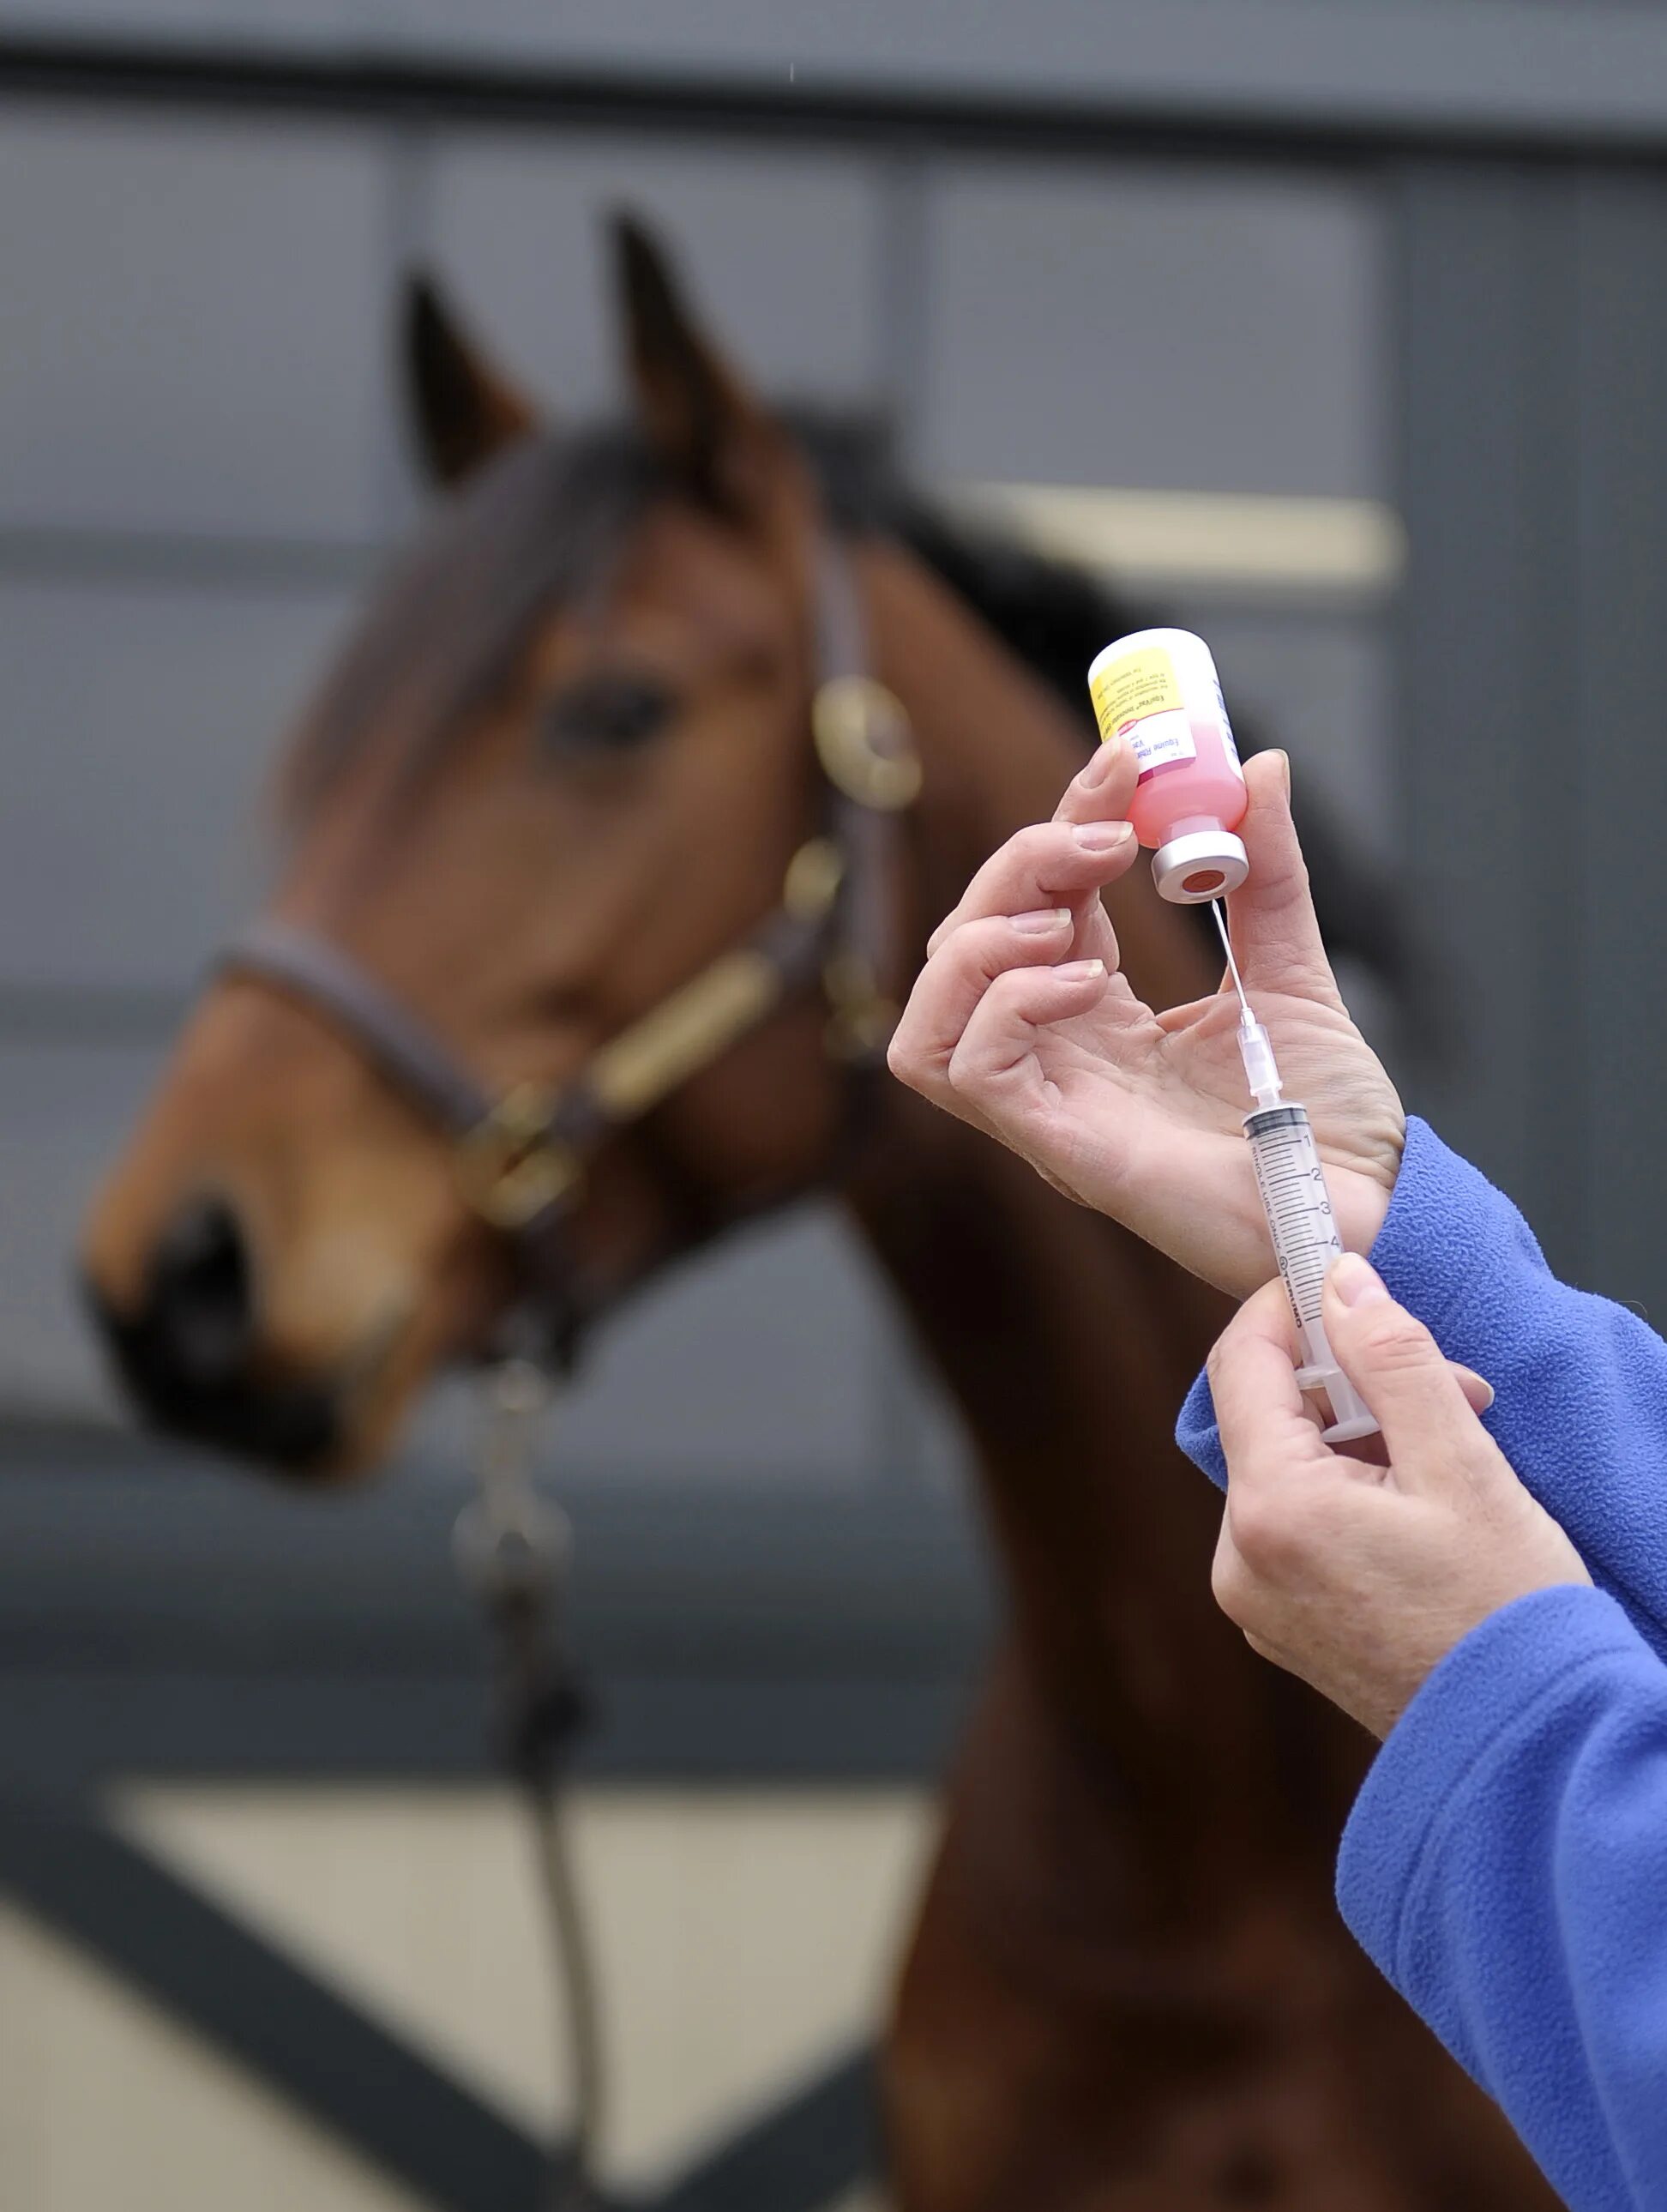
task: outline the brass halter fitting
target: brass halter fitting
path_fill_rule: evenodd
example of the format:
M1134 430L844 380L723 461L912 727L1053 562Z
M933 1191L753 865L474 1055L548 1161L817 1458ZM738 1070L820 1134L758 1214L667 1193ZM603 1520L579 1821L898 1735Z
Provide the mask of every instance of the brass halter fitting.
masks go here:
M846 873L846 860L838 845L828 836L817 836L806 841L795 853L783 878L782 906L797 921L819 922L831 911Z
M880 988L870 961L853 951L835 952L823 966L823 987L831 1010L826 1030L827 1049L834 1059L851 1063L864 1062L882 1054L888 1042L901 1012L896 1003Z
M567 1197L580 1180L583 1164L571 1147L550 1137L549 1124L555 1101L553 1094L538 1084L524 1083L512 1088L483 1121L461 1139L457 1150L458 1181L470 1204L489 1224L506 1231L518 1231Z
M812 733L821 767L834 787L858 805L879 812L898 812L912 804L921 789L922 770L906 707L888 688L864 675L846 674L826 680L815 692L811 707Z

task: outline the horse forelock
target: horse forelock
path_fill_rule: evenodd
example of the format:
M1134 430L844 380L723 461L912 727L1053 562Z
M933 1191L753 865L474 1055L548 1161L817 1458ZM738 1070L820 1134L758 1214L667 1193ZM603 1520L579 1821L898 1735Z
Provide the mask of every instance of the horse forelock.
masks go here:
M285 772L282 796L290 820L310 812L373 738L397 731L404 765L414 773L432 763L467 714L504 679L537 621L554 605L583 597L607 573L647 507L667 488L663 471L642 435L627 424L602 424L567 434L548 431L510 447L433 516L390 570L312 700Z
M607 422L565 434L549 430L512 446L435 515L389 571L313 699L284 778L286 811L305 813L374 734L397 723L412 763L431 760L468 711L504 677L532 626L554 605L581 595L607 570L653 499L674 488L645 435L634 424ZM1062 690L1076 682L1088 656L1078 645L1118 618L1102 592L1079 572L959 529L911 489L893 465L884 427L873 416L789 409L784 418L811 465L829 526L843 535L886 534L908 542L973 608Z

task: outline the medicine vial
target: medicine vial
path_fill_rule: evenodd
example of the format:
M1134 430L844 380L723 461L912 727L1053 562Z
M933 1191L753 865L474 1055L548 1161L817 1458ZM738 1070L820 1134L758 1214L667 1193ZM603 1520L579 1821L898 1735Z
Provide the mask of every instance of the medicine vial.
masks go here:
M1177 629L1149 629L1126 635L1105 647L1090 665L1088 682L1102 742L1122 736L1138 763L1138 779L1129 816L1142 845L1154 850L1153 873L1160 895L1177 904L1201 904L1239 888L1249 872L1246 848L1235 832L1247 807L1247 791L1211 653L1197 635Z

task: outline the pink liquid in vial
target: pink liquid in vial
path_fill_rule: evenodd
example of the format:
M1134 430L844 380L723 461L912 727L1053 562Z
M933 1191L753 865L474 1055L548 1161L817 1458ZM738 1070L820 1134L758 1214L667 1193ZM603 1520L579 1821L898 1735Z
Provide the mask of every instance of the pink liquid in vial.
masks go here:
M1128 812L1142 846L1155 850L1177 837L1213 829L1236 830L1247 808L1247 793L1242 774L1228 757L1218 722L1212 719L1188 718L1197 758L1155 766L1142 774ZM1188 879L1185 889L1194 896L1206 895L1221 885Z

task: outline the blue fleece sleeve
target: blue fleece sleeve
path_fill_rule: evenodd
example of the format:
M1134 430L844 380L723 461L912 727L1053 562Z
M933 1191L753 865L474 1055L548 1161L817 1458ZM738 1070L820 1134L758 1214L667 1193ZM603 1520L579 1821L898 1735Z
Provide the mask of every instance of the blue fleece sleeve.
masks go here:
M1351 1814L1338 1863L1338 1904L1363 1947L1470 2072L1495 2096L1574 2212L1667 2212L1667 1346L1632 1312L1556 1281L1519 1213L1482 1176L1413 1121L1397 1188L1372 1258L1394 1296L1424 1320L1447 1353L1486 1376L1498 1393L1486 1423L1525 1484L1568 1530L1599 1585L1542 1591L1500 1609L1435 1668L1383 1747ZM1226 1475L1206 1383L1190 1394L1178 1431L1184 1448L1220 1484Z
M1667 2204L1667 1673L1611 1599L1586 1586L1536 1592L1496 1612L1438 1664L1382 1748L1351 1815L1338 1861L1338 1903L1362 1946L1458 2059L1499 2102L1573 2212L1660 2212Z
M1559 1282L1549 1271L1527 1223L1503 1195L1414 1117L1388 1215L1370 1256L1393 1296L1426 1322L1447 1354L1483 1375L1498 1394L1485 1423L1525 1484L1568 1531L1597 1584L1618 1598L1642 1636L1667 1657L1667 1345L1630 1310ZM1201 1376L1187 1397L1176 1431L1182 1448L1220 1486L1227 1480L1207 1382Z

